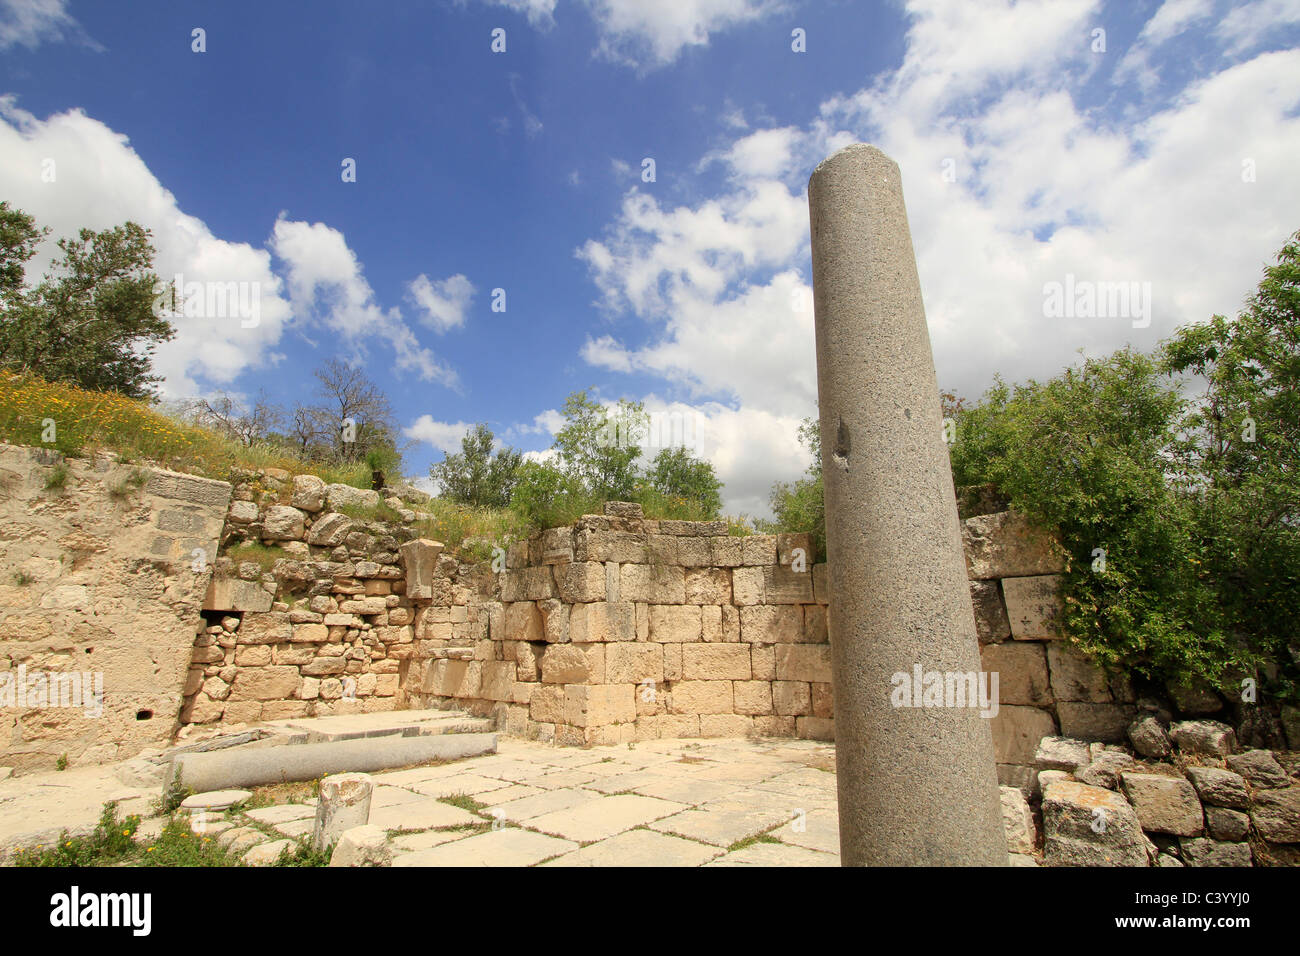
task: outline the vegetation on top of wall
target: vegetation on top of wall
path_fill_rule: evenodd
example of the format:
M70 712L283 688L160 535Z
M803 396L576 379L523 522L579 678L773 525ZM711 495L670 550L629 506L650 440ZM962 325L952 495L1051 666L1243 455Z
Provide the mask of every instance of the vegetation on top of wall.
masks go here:
M64 383L51 383L33 374L22 375L0 369L0 438L13 444L52 448L69 457L84 457L99 451L113 452L124 462L151 463L174 470L225 480L233 478L235 472L275 467L292 473L313 473L330 483L343 483L365 488L371 485L371 468L364 462L310 462L294 457L282 448L260 443L246 445L211 430L176 420L145 401L132 399L116 393L91 391Z
M1299 232L1290 239L1235 322L1221 317L1183 328L1149 355L1128 349L1088 361L1049 381L1009 387L999 380L976 406L959 415L951 459L957 484L991 482L1010 497L1013 506L1058 529L1069 556L1064 588L1066 632L1099 663L1162 680L1205 680L1240 698L1242 678L1255 678L1262 693L1294 701L1300 694L1300 649L1294 645L1300 610L1300 275Z

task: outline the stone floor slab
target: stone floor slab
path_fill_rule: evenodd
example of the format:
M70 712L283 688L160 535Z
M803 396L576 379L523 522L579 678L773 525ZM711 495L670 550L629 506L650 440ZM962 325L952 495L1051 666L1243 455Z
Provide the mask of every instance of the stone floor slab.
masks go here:
M566 788L549 791L543 791L538 794L495 806L492 815L514 822L520 822L547 814L571 809L602 798L599 794L589 791Z
M692 809L661 819L649 825L652 830L673 834L725 848L739 841L759 834L789 819L789 815L781 811L710 810Z
M502 789L510 785L507 781L471 772L458 774L410 784L410 789L421 795L436 798L456 795L475 796L481 793Z
M822 809L813 809L808 811L803 819L796 819L775 831L771 835L782 842L823 852L839 854L838 815L833 811Z
M534 817L528 821L529 828L583 843L605 839L619 833L686 809L683 804L639 795L614 795L592 800L576 807Z
M733 867L747 866L770 867L838 867L840 863L838 855L780 843L756 843L719 857L705 865L710 866Z
M403 854L394 860L393 866L484 867L517 867L530 866L552 857L567 853L577 848L576 843L512 827L506 827L451 842L425 850Z
M549 862L545 866L573 866L664 867L677 866L690 867L701 866L723 851L719 848L649 830L633 829L574 851Z
M316 811L315 807L301 804L284 804L245 811L246 816L258 822L272 826L297 820L313 818Z
M483 818L462 809L432 799L414 803L410 803L381 808L372 808L368 822L385 830L421 830L484 823Z

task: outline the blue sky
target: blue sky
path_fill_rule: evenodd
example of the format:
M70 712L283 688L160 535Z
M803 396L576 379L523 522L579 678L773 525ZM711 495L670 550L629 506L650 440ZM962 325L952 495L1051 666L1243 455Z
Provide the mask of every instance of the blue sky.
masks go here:
M1300 1L1225 0L863 3L784 0L532 0L283 4L0 0L0 195L61 234L136 219L154 230L160 274L200 281L258 283L261 310L254 328L236 317L178 319L178 335L157 356L168 399L225 391L289 404L310 397L313 369L332 356L359 362L389 394L412 446L407 471L420 476L477 420L517 447L543 452L567 393L592 386L601 400L640 399L657 415L679 417L696 452L716 463L730 512L766 513L767 488L805 468L795 429L816 407L805 182L816 161L851 141L875 142L900 163L941 385L975 398L998 372L1012 380L1052 375L1079 355L1153 345L1179 325L1236 310L1286 236L1300 227ZM1069 276L1085 281L1150 283L1150 321L1047 315L1044 286ZM344 158L356 160L356 182L341 180ZM505 53L492 52L493 30L505 30ZM505 290L505 312L492 311L493 289ZM205 30L206 51L193 52L193 29ZM642 181L644 159L654 159L655 181ZM806 51L792 50L794 29L804 31Z

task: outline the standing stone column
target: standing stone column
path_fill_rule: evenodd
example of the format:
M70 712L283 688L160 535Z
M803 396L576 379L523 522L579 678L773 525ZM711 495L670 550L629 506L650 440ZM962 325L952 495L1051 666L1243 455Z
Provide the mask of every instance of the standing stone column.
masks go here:
M897 165L876 148L858 143L837 152L814 169L809 185L818 380L825 495L841 851L844 865L1006 865L991 728L977 706L897 706L895 675L912 675L980 673L980 657L931 349Z
M326 777L320 781L312 844L315 849L322 850L338 842L345 831L368 824L373 787L372 777L363 773L344 773Z

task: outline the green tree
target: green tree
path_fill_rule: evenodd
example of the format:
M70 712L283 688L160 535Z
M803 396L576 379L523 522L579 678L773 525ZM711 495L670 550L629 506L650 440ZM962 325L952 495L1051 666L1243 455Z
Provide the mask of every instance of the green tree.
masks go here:
M34 255L36 247L49 229L38 229L32 216L20 210L12 209L6 201L0 201L0 309L8 311L22 295L25 276L25 265Z
M1290 693L1297 692L1297 665L1286 645L1300 617L1300 420L1300 232L1291 236L1234 322L1217 315L1207 322L1182 328L1164 345L1164 368L1173 374L1191 373L1204 388L1194 395L1182 428L1182 440L1172 449L1172 470L1190 506L1207 579L1214 584L1225 624L1268 659L1283 662L1283 679L1291 682Z
M6 206L0 212L0 307L0 365L16 372L36 372L47 380L68 382L88 389L119 392L133 398L152 397L159 377L149 374L154 346L175 336L171 323L154 312L154 291L160 280L152 271L154 251L148 230L132 222L100 232L82 228L76 239L59 239L58 246L62 256L53 263L52 270L36 288L23 289L16 273L32 255L40 235L30 217Z
M824 554L825 532L825 512L822 476L821 445L819 424L816 419L808 418L803 420L798 430L799 441L810 451L811 460L803 477L791 482L775 482L771 489L769 500L774 516L773 521L759 521L760 530L771 532L808 532L812 537L813 548L818 557Z
M720 491L722 484L717 478L711 463L695 457L683 446L663 448L656 456L647 475L650 484L657 492L668 498L697 503L708 518L718 518L722 505Z
M605 500L635 500L638 460L643 452L640 443L646 433L649 422L642 403L622 400L611 410L588 397L586 390L570 394L563 408L565 425L556 433L553 446L557 453L561 469L575 482L589 493Z
M1185 680L1199 677L1217 682L1243 660L1222 619L1203 568L1204 552L1177 484L1167 479L1168 450L1175 445L1185 403L1152 357L1126 348L1106 358L1088 360L1045 383L1032 381L1011 389L998 380L977 406L961 415L951 457L956 484L991 483L1010 497L1012 506L1059 532L1066 551L1064 628L1100 664L1137 671L1151 678Z
M460 453L446 455L443 461L431 466L430 475L442 487L442 496L461 503L481 507L501 508L509 504L522 459L521 452L505 446L493 453L494 435L485 423L480 423L464 436Z

